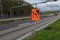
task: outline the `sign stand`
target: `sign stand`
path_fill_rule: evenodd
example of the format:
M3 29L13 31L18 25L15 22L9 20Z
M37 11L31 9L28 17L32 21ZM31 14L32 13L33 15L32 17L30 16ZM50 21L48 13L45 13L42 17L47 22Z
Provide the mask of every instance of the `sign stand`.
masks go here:
M36 34L37 32L38 24L37 26L38 22L37 20L35 23L35 30Z
M34 23L35 25L35 34L37 30L37 21L40 21L40 13L38 8L34 8L33 10L32 8L32 20L36 22Z
M36 34L37 32L37 22L35 22L35 27L36 25L35 29Z

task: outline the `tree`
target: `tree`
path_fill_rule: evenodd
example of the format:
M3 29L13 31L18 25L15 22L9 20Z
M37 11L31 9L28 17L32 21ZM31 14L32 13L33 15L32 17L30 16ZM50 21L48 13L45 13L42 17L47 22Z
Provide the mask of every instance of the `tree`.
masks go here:
M17 4L17 1L8 1L8 0L6 0L2 2L2 5L3 5L3 12L6 13L10 12L10 9L12 6L18 6L18 5L22 5L23 3L26 3L27 4L27 6L23 6L24 7L16 8L13 10L16 11L18 9L18 10L22 8L22 9L31 9L31 8L34 8L31 5L29 5L30 4L24 1L22 2L22 4ZM5 2L5 1L7 1ZM29 5L29 6L28 5Z

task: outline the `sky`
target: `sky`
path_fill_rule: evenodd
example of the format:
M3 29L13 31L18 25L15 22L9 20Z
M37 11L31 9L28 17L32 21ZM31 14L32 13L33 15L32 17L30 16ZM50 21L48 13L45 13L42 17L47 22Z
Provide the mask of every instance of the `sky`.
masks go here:
M42 10L40 11L52 10L60 10L60 0L59 0L55 2L50 2L39 4L36 6ZM31 4L41 2L45 2L47 0L24 0L27 2Z
M47 0L23 0L31 4L41 2L45 2ZM53 3L58 5L59 4L60 6L60 0L56 1L58 2L51 2L43 3L42 5L36 4L39 6L47 5L48 4Z
M46 1L44 0L23 0L26 1L32 4L33 3L44 2Z
M60 1L55 1L57 2L48 2L43 4L39 4L38 7L39 9L40 7L41 11L46 11L50 10L53 11L60 10Z
M31 3L36 3L41 2L45 2L47 0L23 0L28 2ZM59 1L60 1L60 0L57 0Z

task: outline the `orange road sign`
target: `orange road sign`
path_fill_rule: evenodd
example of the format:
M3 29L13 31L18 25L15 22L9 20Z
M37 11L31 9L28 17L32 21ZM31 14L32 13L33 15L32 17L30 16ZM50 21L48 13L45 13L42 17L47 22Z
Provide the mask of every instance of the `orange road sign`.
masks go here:
M32 20L35 21L40 21L40 14L39 9L35 8L33 9L32 10Z

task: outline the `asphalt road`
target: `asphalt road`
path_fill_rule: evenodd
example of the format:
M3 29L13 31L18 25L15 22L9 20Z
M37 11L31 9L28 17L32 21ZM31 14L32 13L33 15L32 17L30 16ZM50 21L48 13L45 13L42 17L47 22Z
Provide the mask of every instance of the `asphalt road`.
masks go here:
M0 25L0 31L3 30L11 28L16 27L20 24L28 23L31 22L29 23L33 22L35 22L30 19L27 20L26 20L15 22L10 23L6 24ZM46 19L45 18L41 18L42 21ZM48 18L50 17L45 17Z
M38 27L37 28L44 24L49 22L55 19L56 17L57 16L54 16L50 17L43 18L38 22L34 22L35 21L28 20L21 22L16 22L3 25L0 25L0 40L13 40L17 39L17 38L22 36L29 32L33 31L36 27ZM36 26L35 23L36 23L38 25Z

